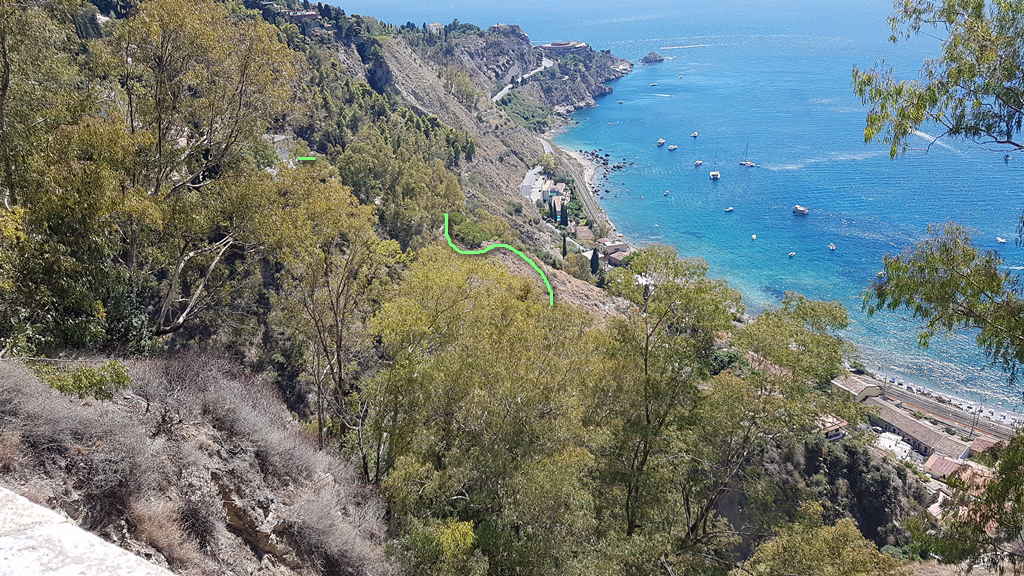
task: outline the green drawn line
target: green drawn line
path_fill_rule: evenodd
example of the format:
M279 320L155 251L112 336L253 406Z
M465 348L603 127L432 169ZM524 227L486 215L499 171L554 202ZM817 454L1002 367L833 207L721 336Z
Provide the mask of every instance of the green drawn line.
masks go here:
M445 213L444 235L450 247L458 253L466 255L476 255L483 254L495 248L506 248L525 260L533 269L539 273L545 284L549 292L549 306L553 306L553 289L545 273L534 261L519 250L507 244L493 244L483 249L475 250L463 250L456 246L450 237L448 229L448 213Z
M300 161L315 161L316 159L316 157L297 157L297 160Z

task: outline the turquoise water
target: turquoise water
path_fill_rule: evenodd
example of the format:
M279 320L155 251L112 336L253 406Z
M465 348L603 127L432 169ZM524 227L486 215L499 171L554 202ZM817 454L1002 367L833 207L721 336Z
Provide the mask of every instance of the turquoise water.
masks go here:
M613 222L633 243L662 242L676 246L682 254L705 257L713 275L723 277L743 293L750 311L778 302L783 291L796 290L812 298L843 301L850 311L854 325L846 332L870 367L973 400L1007 401L1007 408L1019 408L1019 390L1007 388L1003 373L988 364L968 336L936 341L928 351L916 347L917 324L904 312L867 318L860 310L860 293L874 279L883 255L897 253L925 236L927 224L955 220L976 229L980 246L1000 250L1010 266L1022 266L1022 250L1013 244L1024 195L1017 184L1024 173L1024 155L1004 164L1002 154L964 143L942 141L893 162L883 144L862 142L865 110L851 91L851 67L869 67L882 56L903 75L914 75L925 57L936 54L938 42L927 39L897 46L888 43L888 2L692 2L683 7L671 2L523 2L416 5L388 1L341 6L351 13L366 13L394 23L462 20L484 26L498 22L518 22L535 42L576 39L634 60L653 50L676 59L653 65L637 64L633 73L612 84L615 94L599 99L597 107L576 113L577 125L555 140L563 147L588 150L603 148L613 161L624 158L637 165L613 174L601 187L612 191L599 197ZM810 207L809 217L793 217L794 203ZM716 160L722 178L715 183L707 177ZM913 141L923 149L932 141L924 133ZM745 156L760 167L739 166ZM660 137L669 141L664 147L653 146ZM1010 240L997 245L997 235Z

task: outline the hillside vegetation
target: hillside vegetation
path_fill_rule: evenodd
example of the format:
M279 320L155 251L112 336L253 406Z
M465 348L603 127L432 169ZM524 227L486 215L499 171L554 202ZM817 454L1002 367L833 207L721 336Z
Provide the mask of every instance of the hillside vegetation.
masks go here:
M0 4L0 420L0 482L64 511L83 526L183 573L464 574L788 574L788 554L798 555L806 574L902 574L905 561L878 549L886 545L918 556L907 522L920 511L917 480L870 455L859 436L823 446L819 420L830 413L856 423L865 417L858 405L829 387L848 348L836 334L850 323L843 305L788 294L784 302L747 323L739 293L708 274L707 264L660 245L644 248L604 278L604 292L557 277L573 294L551 308L538 278L498 258L458 256L446 246L439 230L449 212L456 240L466 245L505 241L560 266L534 206L509 209L541 145L488 96L512 66L536 65L539 58L517 27L485 31L456 21L435 38L412 22L400 27L314 3L319 18L297 20L281 7L203 0L145 0L137 4L33 1ZM606 54L562 60L512 97L539 110L576 104L541 99L561 81L591 100L618 60Z

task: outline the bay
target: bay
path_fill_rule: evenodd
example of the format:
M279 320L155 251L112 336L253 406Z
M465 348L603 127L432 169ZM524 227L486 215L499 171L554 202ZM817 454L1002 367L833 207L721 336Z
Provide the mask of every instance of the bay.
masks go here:
M931 139L925 132L913 140L917 149L894 161L883 143L863 143L864 109L850 87L852 67L867 68L882 58L903 77L914 77L925 58L939 54L939 40L926 37L895 45L889 42L888 1L653 1L567 0L556 3L524 1L411 3L385 0L349 3L342 8L394 23L450 22L455 18L484 27L498 22L520 24L535 43L576 39L636 61L651 50L672 58L656 65L637 64L634 72L613 83L614 93L574 116L580 123L554 140L568 149L602 149L613 159L637 163L602 183L601 205L631 243L660 242L673 245L684 255L705 257L713 275L723 277L742 292L750 312L778 303L784 291L794 290L812 298L842 301L850 311L854 323L846 333L870 368L986 404L1006 402L1006 408L1021 412L1020 389L1007 386L1003 372L987 363L969 334L938 340L927 351L916 346L919 324L905 312L878 314L870 319L862 312L860 295L880 269L883 255L897 253L925 237L928 224L954 220L975 229L979 246L999 250L1011 267L1022 266L1022 250L1013 244L1024 199L1019 183L1024 172L1024 155L1004 163L1003 154L968 143ZM795 203L811 208L809 217L792 216ZM756 169L739 165L745 158L757 163ZM716 163L722 179L709 180ZM659 137L669 141L664 147L654 146Z

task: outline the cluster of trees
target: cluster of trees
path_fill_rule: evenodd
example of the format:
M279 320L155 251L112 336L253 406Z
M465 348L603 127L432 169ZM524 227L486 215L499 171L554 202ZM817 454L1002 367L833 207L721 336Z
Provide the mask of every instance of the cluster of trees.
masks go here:
M841 367L840 341L833 332L849 323L840 304L812 302L796 295L734 334L736 349L748 351L753 363L720 363L715 344L742 308L739 295L722 281L707 278L704 261L680 259L670 247L642 249L630 266L609 274L609 291L632 302L631 313L598 326L589 314L565 305L548 309L537 284L487 260L464 258L440 247L425 249L369 324L383 346L383 370L364 381L354 400L364 417L352 441L368 480L381 485L399 535L398 556L413 574L607 573L660 574L691 570L722 574L735 565L734 547L746 533L772 534L798 517L728 519L723 513L739 498L767 490L776 481L762 470L765 452L815 435L820 414L837 413L853 418L857 408L826 391L829 380ZM864 557L868 573L896 573L900 563L876 550L849 522L819 538L848 542L852 553Z

